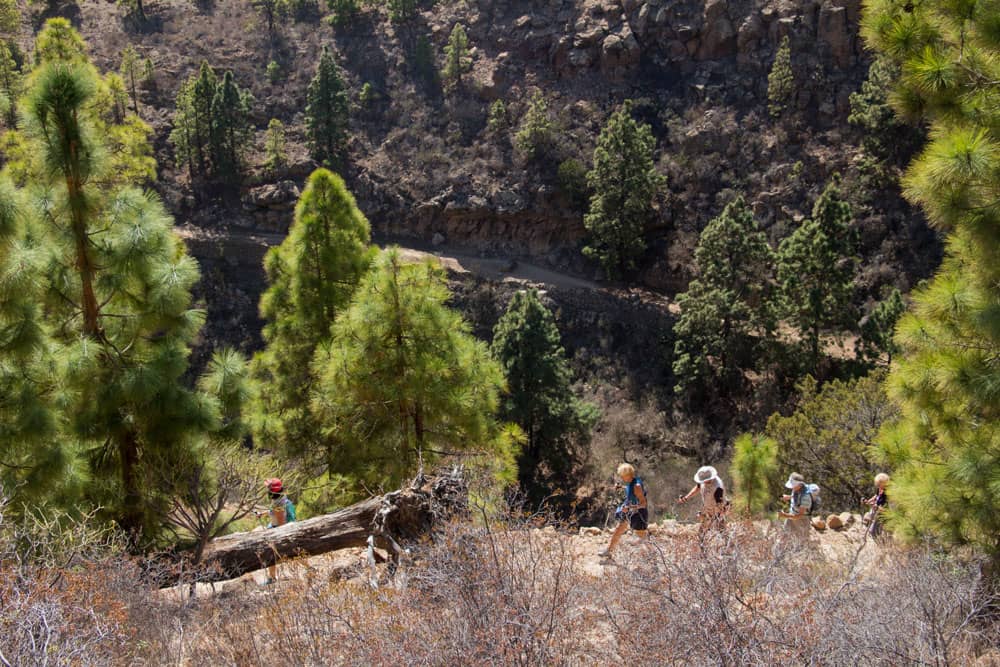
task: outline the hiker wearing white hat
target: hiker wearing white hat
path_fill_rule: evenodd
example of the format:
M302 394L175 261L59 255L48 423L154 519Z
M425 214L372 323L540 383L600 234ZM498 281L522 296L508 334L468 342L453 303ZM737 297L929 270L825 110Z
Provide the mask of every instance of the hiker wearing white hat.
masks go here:
M695 486L686 494L678 498L678 503L684 503L700 491L703 503L703 509L698 516L704 520L718 517L725 512L727 506L724 483L719 476L717 470L712 466L701 466L694 476Z
M788 512L779 511L778 516L785 519L784 530L798 537L808 537L810 525L809 516L812 509L813 501L812 494L808 492L804 477L796 472L792 472L784 486L793 492L789 495L783 495L781 499L790 501Z

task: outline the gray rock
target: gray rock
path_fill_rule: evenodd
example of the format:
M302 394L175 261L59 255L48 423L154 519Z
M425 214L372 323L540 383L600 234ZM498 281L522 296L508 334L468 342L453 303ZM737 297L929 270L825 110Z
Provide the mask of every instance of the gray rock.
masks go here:
M644 4L639 11L637 17L631 24L632 30L641 37L645 35L649 23L650 13L650 8L648 4Z
M434 247L438 247L444 244L446 240L445 236L440 233L441 232L436 232L433 236L431 242Z
M848 29L846 8L824 4L820 9L817 30L817 40L828 45L834 62L841 68L850 67L853 55L853 39Z

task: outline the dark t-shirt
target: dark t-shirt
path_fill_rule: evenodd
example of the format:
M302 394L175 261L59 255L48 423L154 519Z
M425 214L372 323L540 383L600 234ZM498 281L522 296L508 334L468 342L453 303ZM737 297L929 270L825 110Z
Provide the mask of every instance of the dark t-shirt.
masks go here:
M887 495L884 490L879 492L876 498L875 503L876 507L884 507L887 503Z

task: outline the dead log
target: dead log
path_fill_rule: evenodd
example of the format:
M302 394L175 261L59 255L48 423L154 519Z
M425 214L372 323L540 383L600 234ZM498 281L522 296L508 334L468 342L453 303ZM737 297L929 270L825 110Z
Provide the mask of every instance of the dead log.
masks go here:
M286 558L316 555L344 548L366 546L369 535L374 536L377 544L388 548L394 560L398 558L404 544L429 533L442 517L467 510L467 485L460 475L453 473L441 477L417 479L407 488L365 500L333 513L287 524L275 528L232 534L212 540L206 547L197 573L189 571L187 578L178 571L160 584L164 586L176 585L182 579L193 579L203 582L223 581L266 567Z

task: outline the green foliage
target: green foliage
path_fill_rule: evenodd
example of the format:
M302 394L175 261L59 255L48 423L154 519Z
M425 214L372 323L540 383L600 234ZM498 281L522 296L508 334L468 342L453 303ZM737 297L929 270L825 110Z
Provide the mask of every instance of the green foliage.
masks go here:
M277 61L271 60L266 67L266 73L268 80L271 84L275 84L281 81L283 72L280 65Z
M487 119L487 131L494 134L499 134L504 131L509 127L510 123L507 106L505 102L501 99L496 99L490 107Z
M892 288L884 300L880 302L860 321L860 335L855 346L856 357L870 364L884 363L886 367L891 366L895 354L899 351L899 347L893 339L897 322L905 311L905 305L898 289Z
M331 14L329 21L332 25L339 26L346 26L356 17L359 12L360 8L358 0L328 0L327 4L330 10Z
M266 166L270 169L276 169L284 166L287 162L285 130L284 124L279 119L270 119L265 138L265 146Z
M734 440L734 455L730 470L735 482L738 496L734 504L745 511L748 516L757 514L768 508L775 496L775 489L778 482L776 475L778 471L778 444L774 439L756 434L743 433Z
M416 15L419 3L418 0L385 0L389 10L391 20L395 22L405 22L415 17Z
M788 36L785 36L777 52L768 77L768 110L772 118L776 119L782 116L793 99L796 88L795 78L791 66L791 58L789 40Z
M493 354L500 363L507 378L508 392L503 399L501 417L518 424L524 432L526 442L519 461L519 475L522 488L527 491L530 502L539 502L561 485L568 484L581 456L573 447L587 437L597 418L597 409L576 399L571 388L571 374L554 317L541 301L536 290L516 292L494 329Z
M699 278L691 281L686 292L676 297L682 313L674 327L675 340L673 371L677 379L674 391L681 393L693 386L723 391L737 384L743 369L758 367L762 345L774 327L771 281L774 254L745 200L739 196L704 228L694 255Z
M19 32L21 19L20 13L17 5L16 0L0 0L0 36L15 36Z
M806 220L788 237L782 240L778 252L778 279L783 298L784 317L797 329L810 356L811 367L816 368L820 358L821 333L824 329L841 327L851 322L854 267L856 263L854 234L850 226L853 215L849 205L841 196L838 177L827 185L814 205L811 218Z
M799 403L794 413L786 418L775 412L769 419L764 434L777 442L779 455L783 468L801 471L809 481L821 485L824 506L832 512L857 508L860 498L870 496L873 475L876 470L874 446L881 426L897 417L899 411L886 395L883 373L876 373L865 377L848 381L835 380L819 387L811 376L807 376L796 386Z
M370 82L364 82L358 95L358 103L364 108L370 108L378 96L374 88Z
M60 17L46 20L44 29L38 34L35 43L35 58L38 65L49 62L87 62L86 46L83 40L67 19Z
M309 368L316 351L329 345L330 328L338 314L346 308L358 283L373 260L369 224L339 176L321 168L310 175L296 208L295 217L286 240L266 254L265 265L269 286L261 297L260 310L265 322L263 334L266 345L253 359L253 372L259 386L253 409L254 441L267 449L286 451L292 457L304 457L311 463L324 464L332 460L322 447L321 425L314 416L309 399L315 380Z
M276 27L280 20L286 16L288 12L288 0L251 0L251 4L255 10L259 13L266 23L268 34L273 42L277 35Z
M899 119L889 103L890 92L900 73L900 67L887 58L878 56L871 64L868 74L859 91L851 94L848 121L862 131L862 144L866 152L880 161L899 163L908 158L923 139L920 131Z
M468 38L464 26L460 23L456 23L451 33L447 44L444 49L445 61L441 76L447 88L451 91L460 86L463 74L470 70L472 61L469 49Z
M415 42L413 51L410 57L413 71L416 77L423 81L424 85L430 88L436 87L438 83L438 74L435 63L435 53L430 41L426 35L420 35Z
M24 102L24 126L17 134L27 158L18 167L24 188L4 198L19 223L0 223L0 260L8 269L14 259L20 276L5 275L1 281L6 290L16 287L24 296L9 291L0 310L0 379L7 394L12 369L21 377L11 388L25 416L13 419L0 430L0 460L19 466L1 471L6 488L20 488L22 481L38 483L30 493L52 502L66 502L64 491L85 475L87 500L126 527L152 537L159 523L167 490L143 484L151 465L170 465L186 456L192 446L222 426L219 402L186 387L187 358L202 321L202 314L191 308L190 289L198 279L198 268L172 230L173 223L156 197L124 181L123 163L113 157L119 137L107 120L109 88L83 56L83 42L60 21L50 21L39 36L45 55L32 75ZM28 418L33 435L18 443L10 439L24 437ZM6 397L0 410L11 409Z
M320 11L318 0L287 0L287 12L294 20L299 22L315 20L319 17Z
M348 120L348 96L340 71L329 48L324 46L315 74L307 89L306 130L310 153L313 159L327 167L331 167L338 162L344 149Z
M236 85L232 72L227 70L212 99L211 113L212 118L211 133L212 162L214 175L222 180L230 182L238 182L243 168L243 160L247 146L251 143L253 132L249 117L252 107L253 99L249 92L242 90Z
M244 165L244 156L253 134L253 129L250 123L250 114L254 101L249 92L238 87L231 72L227 71L221 82L207 62L203 62L197 75L193 75L178 89L174 119L174 127L169 139L174 146L178 165L187 165L191 180L212 179L233 183L240 179Z
M564 195L576 206L583 206L587 199L587 170L582 163L574 158L569 158L560 163L557 172L557 185Z
M6 100L7 106L3 114L4 122L8 129L15 129L17 125L17 101L22 93L23 85L21 73L14 59L13 54L6 42L0 40L0 91Z
M128 93L127 93L124 82L121 77L114 73L110 73L107 77L106 80L112 103L112 119L115 124L120 124L124 122L127 112Z
M514 147L523 154L527 160L539 160L547 156L554 146L554 133L553 124L549 116L547 102L540 91L536 91L531 98L528 109L523 116L520 127L514 137Z
M405 265L395 249L383 253L357 290L349 308L334 322L331 344L319 352L314 366L320 378L312 405L321 417L323 436L327 439L331 472L351 475L371 488L395 488L408 477L446 455L456 455L469 450L505 450L503 432L494 417L503 385L503 372L484 344L476 340L459 314L446 306L449 295L442 268L430 262Z
M122 52L121 57L121 64L119 70L121 78L132 100L134 113L138 114L138 85L144 76L144 66L142 61L132 45L128 45Z
M975 544L993 559L993 573L1000 572L1000 371L1000 213L996 194L1000 189L1000 89L994 83L1000 79L1000 27L996 2L915 3L905 7L881 0L867 3L862 28L868 43L901 68L899 84L890 101L903 115L930 121L930 143L910 166L903 182L906 197L922 207L933 227L949 233L944 262L928 284L912 293L911 310L899 320L895 341L900 347L887 383L890 395L901 404L902 417L879 438L882 460L897 467L892 488L896 534L912 537L932 536L951 544Z
M143 61L142 68L142 83L147 86L152 87L155 83L155 67L154 63L150 57L146 57Z
M653 159L655 143L650 127L633 119L630 114L631 106L627 101L619 110L612 114L599 136L594 154L594 167L588 174L588 183L593 193L588 213L584 216L584 224L590 235L589 245L584 248L584 255L599 260L609 277L616 278L636 268L636 261L646 249L645 226L654 216L653 203L666 179L656 172Z

